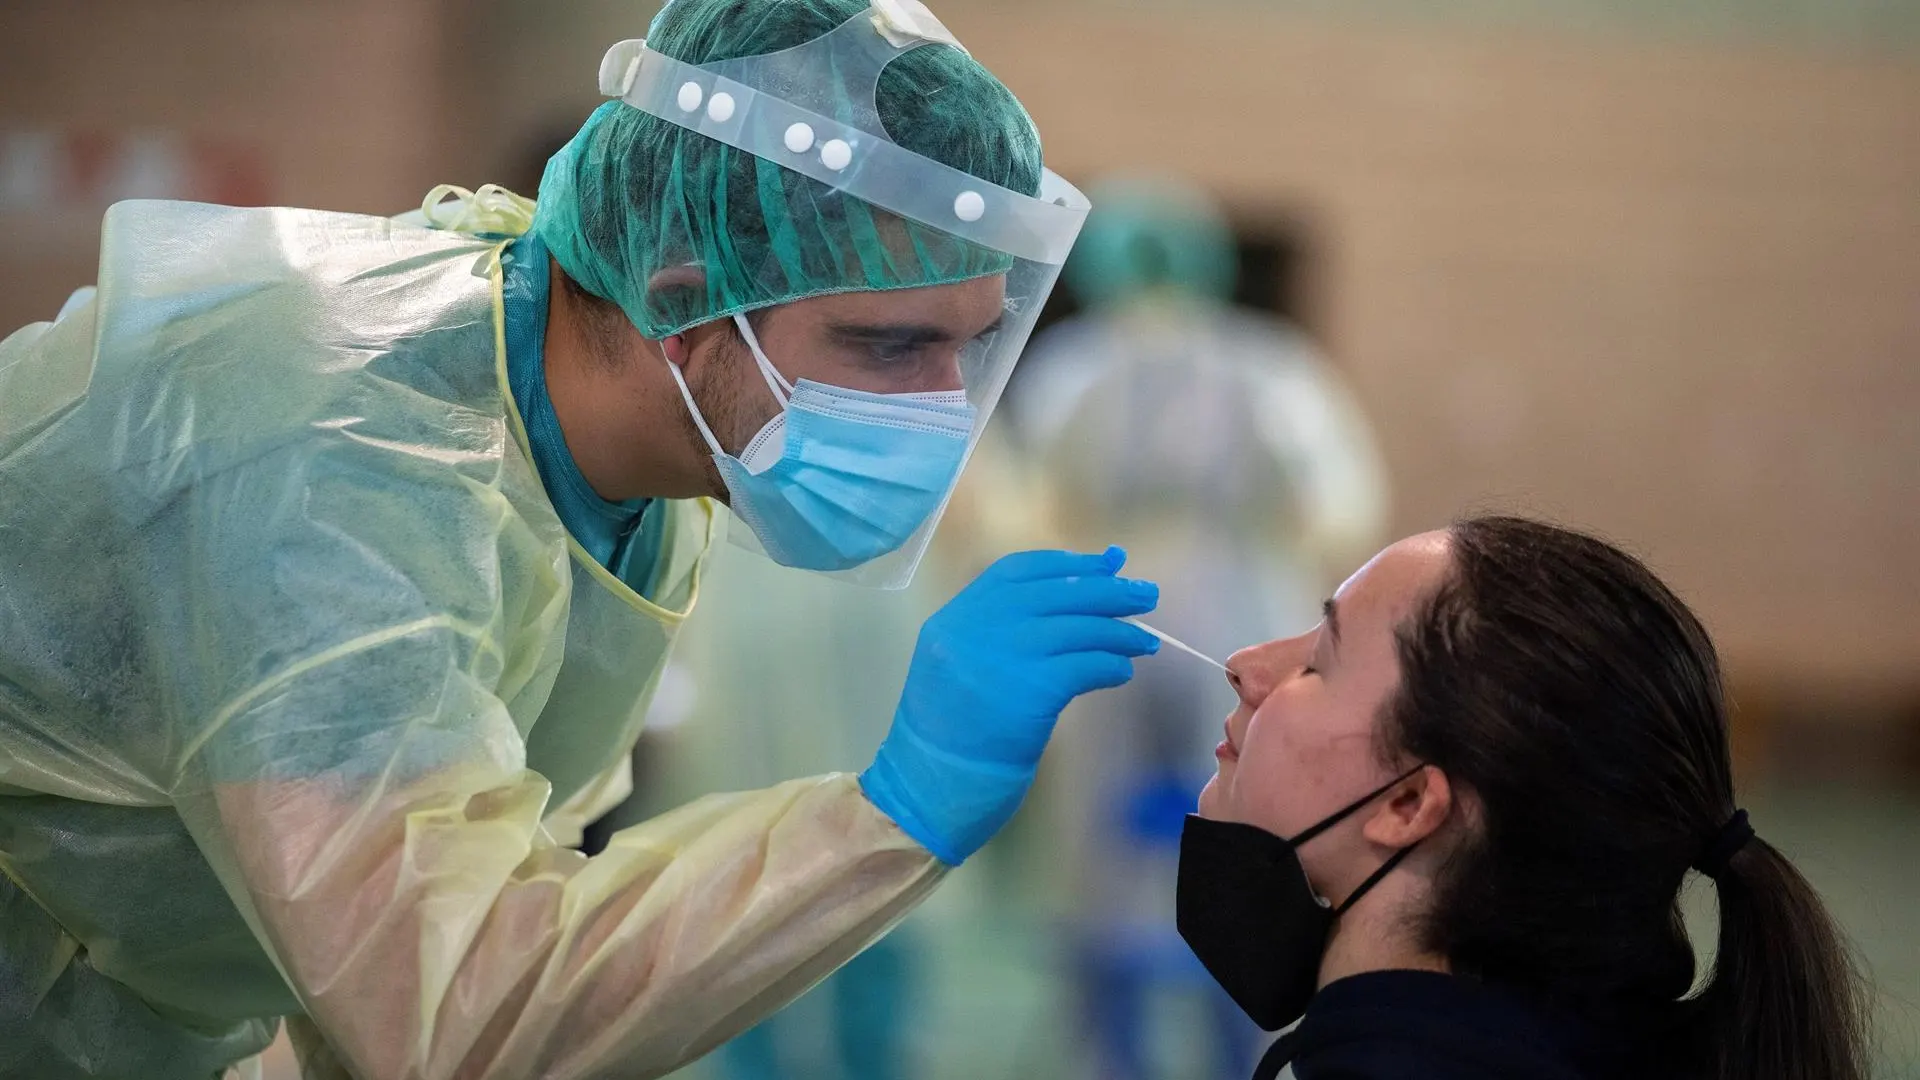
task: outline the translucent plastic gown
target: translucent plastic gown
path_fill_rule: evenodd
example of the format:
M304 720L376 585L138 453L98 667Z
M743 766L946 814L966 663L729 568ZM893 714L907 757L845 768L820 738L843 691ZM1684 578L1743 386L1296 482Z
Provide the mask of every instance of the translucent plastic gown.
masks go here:
M693 604L719 512L705 501L655 503L656 558L649 579L623 585L572 545L541 489L504 382L498 243L369 217L140 201L107 214L97 293L0 344L0 1078L206 1079L266 1045L276 1016L301 1014L311 1072L376 1078L649 1076L696 1056L801 992L891 925L936 884L939 866L838 774L704 800L621 833L592 860L558 845L627 792L626 761L677 627Z

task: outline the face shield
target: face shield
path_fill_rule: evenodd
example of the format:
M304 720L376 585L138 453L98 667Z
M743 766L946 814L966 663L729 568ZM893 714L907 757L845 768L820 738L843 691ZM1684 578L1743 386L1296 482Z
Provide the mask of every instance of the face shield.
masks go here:
M948 281L1005 275L1004 313L996 329L964 345L958 361L965 395L975 414L965 440L962 468L991 416L1090 208L1085 195L1051 171L1044 171L1037 197L1001 187L903 147L888 137L875 100L881 73L892 61L919 47L961 48L946 28L915 0L882 0L823 36L784 51L695 66L653 51L641 40L621 42L607 53L600 72L601 91L626 105L818 182L786 186L786 198L807 203L791 208L791 217L871 223L859 244L896 247L900 260L942 264ZM942 484L932 510L897 547L855 567L821 571L850 582L889 589L908 585L957 482L958 471ZM773 557L757 531L730 529L737 543ZM859 204L835 209L833 201Z

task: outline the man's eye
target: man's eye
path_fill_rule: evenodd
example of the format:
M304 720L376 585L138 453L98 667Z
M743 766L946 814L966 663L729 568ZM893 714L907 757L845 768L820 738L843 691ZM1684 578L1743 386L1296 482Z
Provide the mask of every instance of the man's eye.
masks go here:
M869 354L874 360L884 363L896 363L913 355L919 347L913 344L877 344L869 347Z

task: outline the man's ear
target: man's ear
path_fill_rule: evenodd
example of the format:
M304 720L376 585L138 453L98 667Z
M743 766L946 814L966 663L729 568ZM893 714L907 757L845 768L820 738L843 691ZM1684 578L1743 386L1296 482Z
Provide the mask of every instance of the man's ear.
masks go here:
M647 288L649 298L686 293L704 293L706 286L706 275L703 268L695 264L682 264L661 269L649 278ZM668 303L669 308L676 306Z
M660 269L649 279L647 287L649 296L705 290L706 282L705 271L698 264L681 264ZM693 355L695 343L684 332L660 340L659 344L663 354L668 361L685 372Z
M666 359L684 373L691 358L691 349L684 334L676 334L660 340L659 345L662 353Z
M660 342L660 348L669 361L679 367L687 377L693 378L695 362L714 362L715 358L728 355L714 344L738 336L730 319L722 318L696 324Z
M1436 766L1425 766L1420 771L1400 782L1384 799L1364 827L1363 833L1368 840L1383 847L1398 849L1410 847L1439 831L1453 811L1456 796L1447 775Z

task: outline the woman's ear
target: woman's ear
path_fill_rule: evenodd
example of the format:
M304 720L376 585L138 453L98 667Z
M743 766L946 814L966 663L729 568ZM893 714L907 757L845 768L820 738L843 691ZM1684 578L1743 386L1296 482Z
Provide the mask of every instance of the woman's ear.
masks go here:
M1435 766L1426 766L1399 783L1382 801L1379 808L1369 819L1362 832L1370 842L1393 849L1409 848L1438 832L1452 813L1456 796L1445 773Z

